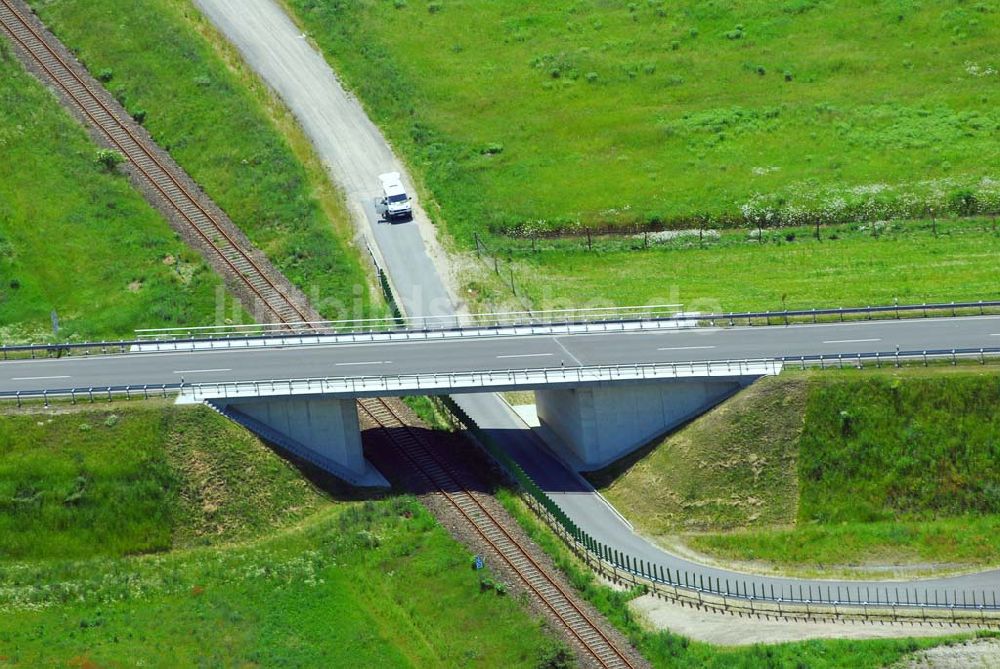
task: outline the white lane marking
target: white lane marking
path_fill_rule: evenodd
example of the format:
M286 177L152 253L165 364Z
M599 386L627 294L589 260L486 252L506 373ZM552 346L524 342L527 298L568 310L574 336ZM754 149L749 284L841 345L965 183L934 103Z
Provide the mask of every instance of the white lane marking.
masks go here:
M718 348L715 346L688 346L684 347L664 347L656 349L659 351L669 351L688 350L692 350L713 349Z
M232 368L218 368L216 369L207 369L185 370L176 370L171 373L175 374L186 374L207 373L211 373L232 371Z
M552 353L538 353L534 354L527 354L505 355L496 356L497 359L520 358L541 357L545 357L552 356Z
M26 377L15 377L10 380L14 381L44 380L53 379L65 379L70 378L72 376L62 375L60 376L48 376Z
M883 340L880 338L870 338L866 339L857 339L835 340L829 340L821 342L824 344L838 344L855 343L859 343L878 342Z
M566 348L566 346L557 338L553 338L553 340L573 362L578 366L583 366L582 362Z
M353 362L335 363L335 366L347 366L370 365L374 365L391 364L393 361L368 361L366 362Z
M1000 337L1000 333L992 333L988 336L996 336Z

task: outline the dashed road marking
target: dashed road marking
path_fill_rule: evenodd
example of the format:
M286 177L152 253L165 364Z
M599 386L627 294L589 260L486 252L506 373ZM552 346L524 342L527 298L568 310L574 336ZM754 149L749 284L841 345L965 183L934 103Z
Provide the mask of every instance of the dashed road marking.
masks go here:
M351 362L335 363L335 366L349 366L370 365L374 365L391 364L393 361L366 361L364 362Z
M518 358L543 357L547 357L555 354L549 353L536 353L534 354L525 354L505 355L495 356L499 359Z
M683 347L663 347L656 349L659 351L669 351L692 350L698 350L713 349L718 348L715 346L687 346Z
M208 369L186 370L178 370L171 373L175 374L187 374L208 373L212 373L232 371L232 368L218 368L216 369Z

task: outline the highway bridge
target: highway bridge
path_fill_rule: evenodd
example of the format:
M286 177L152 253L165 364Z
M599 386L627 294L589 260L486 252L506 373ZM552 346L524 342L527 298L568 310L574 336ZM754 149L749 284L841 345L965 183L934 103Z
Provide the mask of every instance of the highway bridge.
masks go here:
M593 538L639 560L720 583L739 582L763 594L768 587L791 594L800 586L861 595L863 587L888 594L904 587L908 597L955 602L957 597L993 598L1000 590L1000 571L910 582L803 580L753 576L696 564L665 552L634 533L626 521L596 494L588 483L564 464L568 460L585 467L623 454L646 439L703 410L759 376L779 372L783 365L813 364L821 358L828 364L894 364L897 357L950 356L952 351L984 355L1000 353L1000 315L742 327L663 327L647 322L640 329L623 322L615 329L575 328L550 324L518 329L517 335L486 327L444 332L399 332L371 336L376 341L358 342L359 335L279 336L213 341L146 341L119 354L0 361L0 397L89 393L91 388L170 388L184 402L204 402L290 450L315 449L332 470L357 483L384 482L362 459L353 398L383 394L447 394L508 452L558 505ZM510 428L518 419L507 406L493 401L493 391L513 388L535 390L541 419L569 446L569 452L552 451L531 430ZM581 441L580 431L597 433L605 442L592 449Z
M766 328L721 328L568 334L467 332L431 341L418 333L364 343L338 336L299 343L278 336L268 341L247 341L242 351L226 345L192 346L187 350L157 351L157 342L146 342L124 355L0 362L0 396L78 394L114 387L146 392L151 388L179 391L182 401L204 401L288 448L317 437L316 446L339 441L341 448L329 451L332 466L367 475L351 440L356 437L356 414L348 398L374 393L449 393L472 420L495 439L589 536L645 562L692 572L706 579L741 579L744 596L777 586L780 593L808 582L751 576L704 567L670 555L644 540L582 479L549 450L492 391L514 387L536 390L541 414L546 404L555 411L548 417L572 439L575 427L565 417L574 413L577 426L603 406L605 418L644 400L660 407L659 425L645 425L662 430L681 415L671 409L684 397L695 397L694 412L716 401L757 375L777 372L781 365L817 359L839 364L863 360L886 361L901 356L958 350L982 355L1000 345L1000 321L984 318L804 325ZM347 195L352 211L359 212L376 258L385 270L397 302L410 317L457 316L462 309L423 247L434 247L432 227L418 206L414 225L393 226L382 223L372 210L369 190L379 172L402 171L387 145L354 100L342 92L321 57L309 50L286 18L253 32L243 3L198 2L292 109ZM997 593L1000 575L997 571L915 583L863 583L865 588L920 587L925 604L931 601L926 589L964 589L974 607ZM582 465L596 465L614 451L575 443ZM808 581L810 587L847 588L843 582ZM657 413L642 405L632 415ZM591 420L590 429L596 432L603 420ZM176 348L176 342L163 342L163 348Z
M208 402L232 418L297 452L311 451L322 456L327 467L355 484L383 482L363 460L354 400L367 396L456 395L515 390L534 391L539 420L557 437L551 445L578 470L599 469L698 414L762 376L779 373L785 364L819 360L833 364L892 361L896 357L955 350L985 353L1000 344L1000 316L802 324L765 327L679 327L676 318L582 324L539 323L518 326L373 333L368 341L356 334L262 336L231 340L146 341L130 346L125 354L12 360L0 363L0 397L88 395L110 388L149 392L149 388L179 392L179 402Z

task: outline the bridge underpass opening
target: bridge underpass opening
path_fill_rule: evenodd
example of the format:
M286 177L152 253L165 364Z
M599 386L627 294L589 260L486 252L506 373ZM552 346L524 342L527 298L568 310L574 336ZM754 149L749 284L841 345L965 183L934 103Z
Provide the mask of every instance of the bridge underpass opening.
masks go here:
M761 376L735 374L730 376L688 377L650 381L618 380L576 385L564 382L544 383L520 390L534 390L543 441L574 469L585 471L602 468L721 402ZM263 393L255 396L226 396L224 391L216 395L201 393L200 400L267 440L359 487L388 487L386 479L364 458L355 396L345 392L327 393L317 389L307 394L282 393L283 384L274 385L274 394L268 394L269 384L262 384ZM392 395L450 395L449 390L469 392L464 388L430 390L413 389ZM178 402L191 402L193 398L181 395ZM477 392L490 392L494 389L479 388Z
M205 401L223 415L251 430L266 440L320 467L353 485L361 487L388 487L389 483L363 455L358 412L355 400L318 396L273 396L264 398L213 399Z

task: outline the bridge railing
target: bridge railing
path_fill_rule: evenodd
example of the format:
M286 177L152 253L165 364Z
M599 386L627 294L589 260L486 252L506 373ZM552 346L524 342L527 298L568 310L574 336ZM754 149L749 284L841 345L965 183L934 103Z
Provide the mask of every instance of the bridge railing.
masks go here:
M689 378L774 375L781 371L783 363L773 360L755 360L716 361L561 367L368 376L322 377L276 381L251 381L190 384L181 389L181 402L200 402L207 399L302 395L324 395L349 397L418 394L437 394L551 386L577 386L613 382L634 382Z
M803 582L778 584L749 576L713 577L697 570L672 569L638 558L596 539L581 528L570 517L485 430L481 429L455 401L446 396L443 400L448 409L505 470L529 499L536 511L548 519L565 541L593 567L617 579L625 577L636 585L644 585L661 594L721 609L737 608L751 612L790 616L815 614L818 607L825 615L896 618L901 617L950 618L957 622L1000 625L997 590L966 590L916 587L912 586L824 585Z
M476 315L473 322L456 322L454 317L419 319L376 319L356 321L327 321L311 323L234 326L222 329L212 327L137 331L137 338L130 340L0 345L0 360L75 355L103 355L123 353L208 348L243 348L321 344L337 342L366 342L536 334L565 334L635 330L640 331L707 325L711 326L774 325L802 322L843 321L854 319L896 319L938 316L976 316L1000 313L1000 301L945 303L780 311L732 312L699 314L678 312L679 305L660 305L611 309L569 310Z
M311 322L232 325L151 329L136 330L137 339L159 339L245 335L279 334L283 332L323 332L327 334L381 332L400 330L447 330L467 328L485 328L501 326L559 323L587 323L609 321L646 320L674 318L681 314L683 305L677 304L650 305L619 307L573 308L546 310L450 314L435 316L409 317L401 315L385 318L319 321Z

